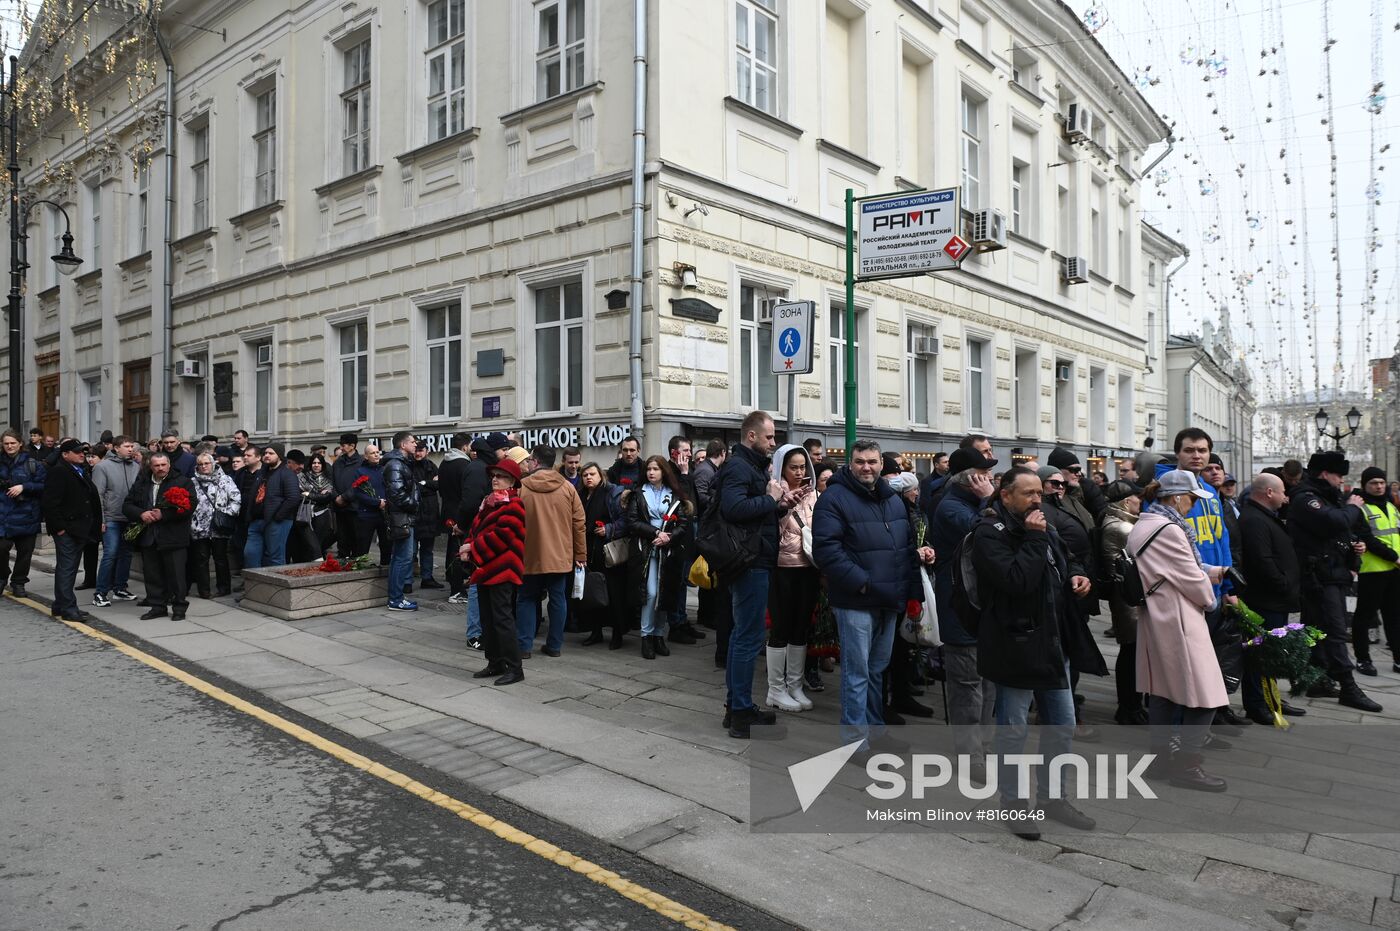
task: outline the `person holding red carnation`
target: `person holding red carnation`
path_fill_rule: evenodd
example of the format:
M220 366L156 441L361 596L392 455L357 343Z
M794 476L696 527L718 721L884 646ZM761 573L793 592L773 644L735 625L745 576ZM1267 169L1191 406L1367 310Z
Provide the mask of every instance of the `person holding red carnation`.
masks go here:
M123 504L123 513L132 525L144 527L133 544L142 551L147 596L144 602L149 610L141 616L144 621L166 616L168 604L172 621L184 620L187 608L187 553L191 544L190 526L195 504L194 491L188 479L172 468L169 455L163 451L148 454L146 468L133 485Z

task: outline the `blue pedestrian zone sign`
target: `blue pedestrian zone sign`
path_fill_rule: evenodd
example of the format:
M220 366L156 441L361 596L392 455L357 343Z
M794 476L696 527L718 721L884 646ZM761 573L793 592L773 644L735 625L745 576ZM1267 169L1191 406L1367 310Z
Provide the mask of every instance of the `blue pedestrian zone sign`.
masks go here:
M805 374L812 371L811 343L815 313L815 304L812 300L779 304L774 307L772 353L772 371L776 374Z

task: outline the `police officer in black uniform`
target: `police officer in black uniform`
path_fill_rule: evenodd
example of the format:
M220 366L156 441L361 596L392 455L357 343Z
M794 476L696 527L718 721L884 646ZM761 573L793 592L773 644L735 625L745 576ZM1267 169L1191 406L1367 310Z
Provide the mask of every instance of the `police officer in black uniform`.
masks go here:
M1349 463L1340 451L1316 452L1309 461L1306 478L1291 492L1288 528L1301 569L1302 622L1322 630L1327 636L1314 650L1314 661L1322 665L1341 691L1311 689L1308 695L1329 697L1338 693L1340 704L1365 711L1380 712L1382 706L1368 697L1356 683L1347 644L1350 638L1345 598L1365 545L1353 539L1353 519L1363 500L1355 495L1343 502L1341 491L1342 479L1349 470Z

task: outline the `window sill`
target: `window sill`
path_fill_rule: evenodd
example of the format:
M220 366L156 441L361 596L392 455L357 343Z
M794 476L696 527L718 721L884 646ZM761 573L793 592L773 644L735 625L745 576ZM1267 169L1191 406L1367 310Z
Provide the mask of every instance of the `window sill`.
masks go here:
M898 0L899 5L913 13L915 17L933 28L937 31L943 30L943 23L930 12L912 0Z
M914 181L897 174L894 179L896 187L906 192L914 192L923 190L923 186Z
M143 264L149 264L151 259L151 253L149 250L142 253L123 260L118 263L118 267L125 271L139 266Z
M1009 81L1008 84L1013 91L1017 92L1026 99L1039 107L1043 106L1048 102L1034 91L1014 81Z
M563 419L577 420L585 413L583 408L557 411L537 411L523 418L523 425L527 425L535 420L546 420L557 421Z
M827 153L864 169L873 174L879 174L881 166L858 154L827 140L818 138L816 144L818 151Z
M959 39L955 41L955 47L960 50L975 62L981 66L990 73L996 70L994 63L981 52L974 48L964 40Z
M1048 247L1024 235L1009 229L1007 231L1008 239L1016 243L1041 252L1047 251Z
M312 190L318 196L325 196L365 181L377 176L383 172L383 165L375 165L326 183Z
M576 101L580 98L594 95L604 88L604 82L596 81L571 91L534 103L501 116L499 121L506 126L517 124L537 114L550 111Z
M233 217L229 218L228 222L234 226L245 226L270 216L283 208L285 202L281 200L276 200L253 208Z
M42 301L47 301L51 299L58 299L60 292L60 284L55 284L37 293L36 297Z
M1127 288L1117 284L1113 286L1116 292L1129 298L1135 298L1135 293Z
M1111 280L1105 276L1091 269L1088 274L1089 277L1092 281L1105 286L1111 286L1112 284Z
M217 228L212 226L208 226L200 230L188 234L171 242L172 249L179 250L194 245L203 241L214 237L217 232Z
M402 164L411 164L418 160L459 145L474 141L479 137L480 131L479 127L472 127L431 142L396 156L396 161Z
M800 138L804 133L800 128L778 117L731 96L726 96L724 100L725 106L729 111L755 120L763 123L795 140Z
M100 282L102 275L102 268L99 267L74 278L75 283L79 286L83 287Z

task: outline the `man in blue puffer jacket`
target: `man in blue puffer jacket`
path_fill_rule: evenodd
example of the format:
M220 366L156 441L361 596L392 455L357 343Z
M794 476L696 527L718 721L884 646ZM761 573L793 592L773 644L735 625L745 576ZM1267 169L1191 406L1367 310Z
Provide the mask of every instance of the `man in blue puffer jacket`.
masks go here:
M872 727L883 727L882 687L899 618L911 603L923 601L922 584L917 574L919 562L932 563L934 554L930 547L918 548L904 502L880 476L881 456L879 445L871 440L853 443L851 464L835 473L815 507L812 522L814 561L826 576L828 598L836 617L842 650L841 663L841 722L844 742L868 738Z
M31 558L40 528L40 502L46 479L45 466L22 449L23 443L16 431L6 430L0 437L0 588L8 578L11 593L17 597L25 597ZM10 549L15 550L15 562L11 572Z

